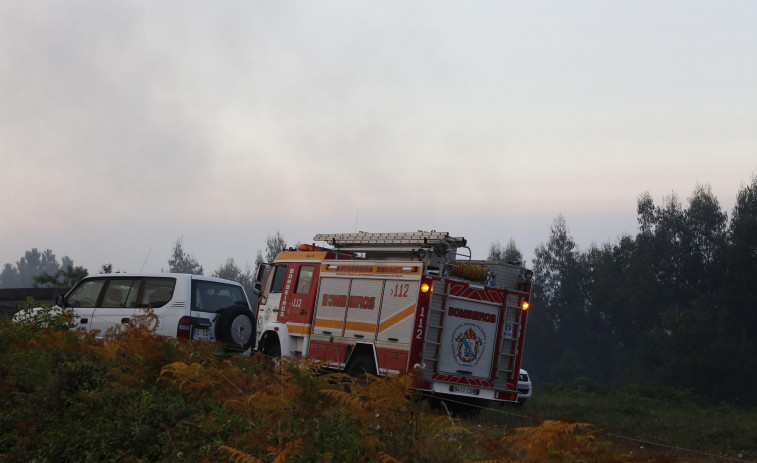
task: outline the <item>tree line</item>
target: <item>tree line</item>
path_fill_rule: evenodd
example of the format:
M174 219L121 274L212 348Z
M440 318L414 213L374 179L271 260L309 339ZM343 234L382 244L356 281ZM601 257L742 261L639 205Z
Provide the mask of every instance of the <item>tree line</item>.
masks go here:
M59 261L51 249L40 251L36 248L29 250L14 264L6 263L0 272L0 288L60 287L59 288L71 287L90 274L86 268L75 265L70 257L65 256ZM185 250L182 236L175 241L167 263L168 267L163 272L204 275L204 270L195 257ZM238 266L233 258L229 258L209 276L235 281L243 285L249 297L253 296L254 274L248 262L243 270ZM278 230L275 235L269 235L266 239L266 260L271 263L280 250L286 247L286 242ZM102 274L113 273L114 269L110 262L101 266L98 273ZM255 263L256 268L264 259L262 251L258 250Z
M637 203L638 232L615 241L579 250L562 215L554 219L547 241L534 250L534 286L522 364L538 382L565 384L591 380L609 384L636 383L687 389L712 400L747 405L757 404L753 390L757 383L757 341L753 333L757 323L757 177L740 189L730 220L708 185L698 185L684 205L674 193L657 205L648 193L641 194ZM6 263L0 275L0 287L71 286L88 273L66 256L59 264L52 251L30 250L14 265ZM175 241L167 272L203 274L204 268L184 249L182 237ZM251 296L255 277L248 263L243 271L231 257L210 275L240 282ZM266 239L265 256L258 250L254 265L271 261L288 244L278 231ZM523 261L522 254L511 238L506 247L494 242L489 249L489 260ZM112 265L105 263L99 273L111 273Z
M579 250L562 216L558 216L552 224L548 241L537 247L533 264L534 284L522 364L537 381L564 384L588 379L608 384L634 383L685 389L716 402L724 401L742 405L757 405L757 339L754 332L757 326L757 181L756 176L750 184L740 189L730 220L708 185L698 185L684 205L674 193L657 205L648 193L642 194L637 203L638 232L633 236L623 236L618 241Z
M88 275L87 270L80 266L75 266L71 258L64 256L60 263L52 250L48 249L40 252L36 247L25 253L15 264L6 263L0 273L0 288L49 287L69 287Z

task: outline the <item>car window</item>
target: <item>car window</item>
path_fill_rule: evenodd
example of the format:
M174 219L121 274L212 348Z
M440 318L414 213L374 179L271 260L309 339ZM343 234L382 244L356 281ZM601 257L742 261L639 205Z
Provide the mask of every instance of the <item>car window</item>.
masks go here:
M106 308L135 308L137 305L137 298L141 284L141 279L109 279L104 295L101 307Z
M305 294L309 293L311 285L313 275L314 271L314 266L309 265L307 266L301 266L298 277L295 292L295 294Z
M94 279L92 280L84 280L75 288L71 292L68 297L65 305L69 307L80 308L94 308L105 282L105 279Z
M276 266L273 280L270 291L272 293L281 293L286 273L287 267L285 266Z
M193 283L193 291L192 310L207 312L216 312L225 309L234 305L247 305L246 299L242 288L238 286L214 282L195 280Z
M176 282L176 280L172 278L146 278L144 281L144 290L140 304L140 307L147 307L158 308L163 306L169 302L172 298Z

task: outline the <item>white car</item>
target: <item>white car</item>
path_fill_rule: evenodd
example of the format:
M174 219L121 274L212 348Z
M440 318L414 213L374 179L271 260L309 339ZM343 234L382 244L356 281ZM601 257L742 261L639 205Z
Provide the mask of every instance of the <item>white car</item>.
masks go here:
M528 399L532 396L532 383L529 375L527 371L523 369L520 369L517 389L518 393L517 404L523 404Z
M60 294L56 299L56 305L73 311L75 328L82 328L88 331L98 330L102 335L109 329L118 325L128 323L135 317L145 313L145 309L152 310L157 317L156 334L185 339L194 339L211 342L219 341L232 346L235 350L246 351L251 348L255 340L255 317L243 288L239 283L223 279L187 274L140 274L119 273L92 276L83 279L64 296ZM25 314L19 313L16 318L23 318Z

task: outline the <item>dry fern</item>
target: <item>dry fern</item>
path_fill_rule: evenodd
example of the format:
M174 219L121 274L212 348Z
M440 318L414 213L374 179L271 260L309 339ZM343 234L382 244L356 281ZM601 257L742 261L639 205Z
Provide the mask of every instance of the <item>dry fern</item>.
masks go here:
M244 452L228 446L222 445L218 447L219 449L229 454L229 460L235 463L263 463L259 459Z
M596 445L596 436L602 431L598 430L588 431L593 425L586 423L580 423L563 420L546 420L537 426L516 428L516 435L506 437L505 439L514 445L528 461L572 462L579 461L612 462L630 462L630 457L618 454L601 445Z
M298 438L298 439L291 441L280 447L272 449L268 454L272 456L276 456L272 463L285 463L296 456L304 456L302 438Z

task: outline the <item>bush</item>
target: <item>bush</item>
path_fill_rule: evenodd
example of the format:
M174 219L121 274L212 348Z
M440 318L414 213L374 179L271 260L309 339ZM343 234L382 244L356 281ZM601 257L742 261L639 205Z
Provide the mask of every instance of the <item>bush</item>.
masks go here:
M137 323L105 334L101 339L90 333L66 329L65 313L50 312L30 323L0 323L0 460L17 461L254 461L329 462L376 461L456 462L466 460L514 461L528 457L530 461L557 461L580 457L587 461L618 461L622 458L597 441L589 426L555 422L505 433L499 428L484 428L440 414L432 414L420 408L413 398L414 376L406 375L371 378L357 382L342 374L320 375L318 364L308 361L272 361L259 354L250 357L217 355L218 346L178 340L155 335L148 323Z

